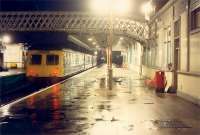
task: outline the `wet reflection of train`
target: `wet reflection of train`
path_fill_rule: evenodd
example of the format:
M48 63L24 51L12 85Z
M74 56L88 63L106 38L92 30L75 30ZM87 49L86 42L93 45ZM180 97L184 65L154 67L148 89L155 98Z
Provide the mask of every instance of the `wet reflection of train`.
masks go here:
M94 66L96 66L96 56L75 51L68 49L64 49L66 50L29 50L28 53L28 59L27 63L26 76L29 78L57 78L61 79L67 76L86 70Z

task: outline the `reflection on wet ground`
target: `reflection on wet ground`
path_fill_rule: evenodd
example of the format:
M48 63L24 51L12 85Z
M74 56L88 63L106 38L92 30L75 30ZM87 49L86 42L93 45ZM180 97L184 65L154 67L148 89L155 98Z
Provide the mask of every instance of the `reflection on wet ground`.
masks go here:
M105 67L96 68L76 76L60 84L42 91L27 98L10 104L0 108L0 117L1 135L8 135L14 134L23 135L29 135L33 134L42 135L46 134L59 135L131 135L135 134L140 135L173 135L177 134L184 135L200 135L200 108L173 95L157 95L151 90L147 89L144 85L144 80L135 73L125 69L117 68L114 69L113 90L107 90L106 87L107 84L105 71L106 71Z

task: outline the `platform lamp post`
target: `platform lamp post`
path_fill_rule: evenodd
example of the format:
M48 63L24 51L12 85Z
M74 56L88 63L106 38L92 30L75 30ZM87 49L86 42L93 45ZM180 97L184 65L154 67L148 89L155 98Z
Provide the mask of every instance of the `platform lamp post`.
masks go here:
M112 82L113 76L112 61L112 52L113 36L113 10L111 4L114 0L110 0L109 6L110 8L108 10L108 15L109 25L107 43L108 43L107 48L107 77L108 79L107 78L108 89L111 90L112 90Z
M153 0L150 0L146 2L141 5L141 11L143 14L146 21L146 22L150 21L150 17L155 11L155 5L153 5ZM142 60L144 56L144 51L143 53L144 50L142 49L144 49L142 45L141 49L142 55L141 53L140 60L140 77L142 74ZM149 30L148 36L149 38L150 36L150 32ZM150 44L149 40L147 40L148 44ZM150 29L149 25L148 24L149 29Z
M129 11L130 7L130 1L132 0L91 0L91 7L93 11L95 11L100 14L104 14L104 15L108 16L108 24L109 22L107 41L108 45L107 46L107 73L108 79L107 83L108 85L108 89L111 90L112 88L113 68L112 70L112 54L113 36L113 30L114 26L113 25L113 21L114 15L120 14L124 14L125 12Z
M145 17L145 20L148 21L150 20L150 15L155 11L155 7L152 5L153 1L154 0L148 0L150 1L146 2L142 5L141 10Z
M0 38L0 44L1 42L0 46L0 50L5 50L6 49L5 44L12 42L11 41L11 37L9 35L5 35L1 37Z

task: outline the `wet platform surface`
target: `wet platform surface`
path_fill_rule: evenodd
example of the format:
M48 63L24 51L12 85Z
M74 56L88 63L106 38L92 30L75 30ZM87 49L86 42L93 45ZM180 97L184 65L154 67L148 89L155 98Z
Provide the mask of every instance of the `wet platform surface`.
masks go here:
M174 95L159 94L155 94L153 90L150 90L144 86L144 80L140 78L137 74L124 69L114 68L113 90L107 90L106 87L106 78L105 80L106 67L104 66L100 68L95 68L80 74L66 81L61 84L55 85L51 88L45 89L30 96L7 105L0 108L0 117L1 135L9 135L13 134L24 135L30 135L34 134L41 135L200 135L200 107L179 98Z

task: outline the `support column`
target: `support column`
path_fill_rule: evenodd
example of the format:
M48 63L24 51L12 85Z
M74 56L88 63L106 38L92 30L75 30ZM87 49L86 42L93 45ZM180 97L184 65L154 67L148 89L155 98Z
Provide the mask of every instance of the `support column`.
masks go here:
M112 9L110 9L109 16L109 27L108 42L108 46L107 53L108 51L107 55L108 59L107 58L108 62L108 67L107 71L108 79L107 85L108 83L108 89L111 90L112 90L112 80L113 76L112 63L112 52L113 36L113 16Z

